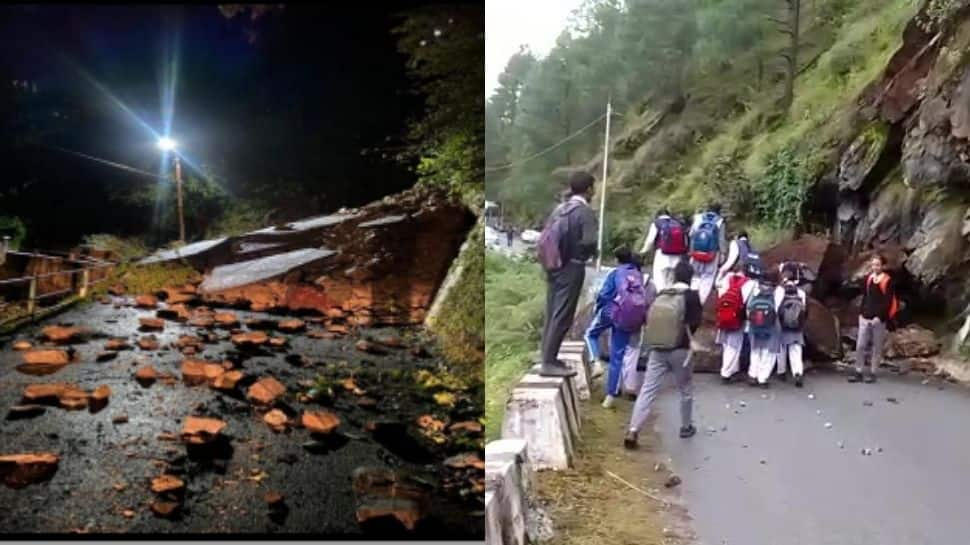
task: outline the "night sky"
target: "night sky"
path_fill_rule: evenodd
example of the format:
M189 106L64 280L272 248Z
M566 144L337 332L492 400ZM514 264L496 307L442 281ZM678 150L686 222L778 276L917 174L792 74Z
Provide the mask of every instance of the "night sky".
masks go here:
M166 76L165 58L177 58L174 112L171 131L189 161L216 174L232 195L247 196L255 186L278 183L290 194L280 196L280 220L358 205L413 185L414 179L405 167L377 154L361 155L361 149L400 146L408 120L420 115L424 101L414 94L391 30L400 20L395 15L418 3L400 2L393 12L377 7L357 9L340 3L323 6L295 4L250 22L249 12L227 19L216 6L0 6L0 82L3 123L2 153L4 169L0 214L14 214L27 221L29 246L54 249L76 244L85 233L143 234L149 227L145 208L129 207L110 199L118 188L158 182L50 148L56 146L158 173L161 160L152 131L163 133L163 89L172 76ZM127 114L105 91L131 109ZM12 83L29 81L27 90Z

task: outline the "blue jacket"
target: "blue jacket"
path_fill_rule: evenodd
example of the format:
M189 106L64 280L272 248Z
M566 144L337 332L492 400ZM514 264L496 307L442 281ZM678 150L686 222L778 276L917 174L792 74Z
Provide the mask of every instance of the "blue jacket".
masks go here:
M624 273L629 270L641 270L635 264L621 264L616 268L609 272L605 278L596 299L595 310L599 311L614 300L618 288L617 283L617 274L622 271Z

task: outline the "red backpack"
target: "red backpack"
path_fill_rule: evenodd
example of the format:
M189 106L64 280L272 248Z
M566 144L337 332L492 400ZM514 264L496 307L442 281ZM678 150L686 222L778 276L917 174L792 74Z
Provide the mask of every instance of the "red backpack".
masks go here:
M728 288L725 293L719 296L717 300L717 325L719 329L726 331L737 331L741 329L743 325L744 313L744 305L742 292L741 288L747 280L745 276L738 274L732 274L729 278Z
M683 225L677 220L673 218L662 218L657 221L658 233L658 249L663 253L667 255L682 255L687 253L688 249L687 235Z

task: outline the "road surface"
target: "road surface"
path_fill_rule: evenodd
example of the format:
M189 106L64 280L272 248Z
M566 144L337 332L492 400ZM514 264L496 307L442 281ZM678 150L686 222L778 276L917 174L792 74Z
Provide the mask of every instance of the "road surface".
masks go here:
M952 545L970 542L970 519L967 515L965 498L970 487L970 435L966 428L966 415L970 415L970 389L933 379L925 385L921 375L895 376L884 373L877 384L848 384L841 373L810 373L802 390L789 383L776 383L767 391L739 384L723 386L716 375L696 375L695 420L698 435L685 441L677 436L679 420L676 390L667 387L660 399L655 424L675 472L684 480L678 488L687 505L699 543L707 545L915 545L919 544ZM861 449L872 449L872 455L863 455Z

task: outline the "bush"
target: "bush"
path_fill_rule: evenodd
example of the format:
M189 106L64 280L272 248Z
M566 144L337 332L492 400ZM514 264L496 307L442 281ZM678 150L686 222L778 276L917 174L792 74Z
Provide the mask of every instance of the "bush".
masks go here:
M6 232L11 238L9 248L11 250L19 250L22 243L26 236L26 226L20 218L15 216L0 216L0 231Z
M215 221L211 223L206 231L206 238L215 238L240 235L264 227L271 210L255 204L250 201L231 201Z
M480 376L485 352L484 337L485 305L483 288L484 284L484 229L479 223L469 236L469 243L455 262L463 267L461 274L442 305L441 311L432 327L447 360L463 369L471 369L475 375Z
M844 78L863 65L866 59L864 53L854 44L850 43L846 43L835 46L831 49L828 56L828 69L833 76L840 78Z
M84 236L83 240L84 244L96 250L113 252L122 262L131 261L147 255L150 253L148 249L143 241L135 237L123 238L114 235L106 234L92 234Z
M802 208L807 188L812 177L803 157L791 147L786 147L769 157L764 177L756 184L755 197L756 217L772 228L784 229L793 227L801 223Z

